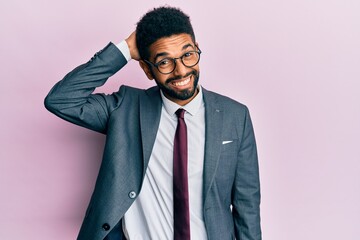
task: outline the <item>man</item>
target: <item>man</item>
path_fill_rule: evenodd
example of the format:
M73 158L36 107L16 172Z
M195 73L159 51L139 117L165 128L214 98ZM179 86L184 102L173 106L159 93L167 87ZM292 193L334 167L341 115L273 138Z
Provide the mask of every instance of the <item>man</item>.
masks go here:
M253 130L248 110L245 106L233 100L209 91L198 85L199 77L199 63L201 51L197 42L188 16L178 9L170 7L156 8L144 15L137 25L136 31L124 41L117 45L110 43L88 62L76 68L56 84L45 99L46 108L63 119L87 128L106 134L106 143L102 162L95 188L78 237L79 240L122 239L217 239L261 240L259 205L260 201L260 192L256 146ZM100 94L93 94L94 89L104 84L108 78L125 66L130 59L137 60L148 78L155 81L157 86L146 90L142 90L122 85L120 90L110 95Z

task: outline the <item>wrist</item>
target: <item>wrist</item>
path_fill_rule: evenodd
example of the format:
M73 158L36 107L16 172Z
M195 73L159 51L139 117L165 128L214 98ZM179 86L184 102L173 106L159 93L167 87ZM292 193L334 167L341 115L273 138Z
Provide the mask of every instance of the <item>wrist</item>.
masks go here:
M132 58L129 47L126 41L127 40L124 40L122 41L116 45L117 47L123 55L128 62L132 59Z

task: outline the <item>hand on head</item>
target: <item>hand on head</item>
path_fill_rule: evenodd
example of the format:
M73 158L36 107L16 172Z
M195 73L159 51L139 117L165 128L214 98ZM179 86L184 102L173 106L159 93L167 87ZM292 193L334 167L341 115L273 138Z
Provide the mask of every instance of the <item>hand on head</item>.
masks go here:
M125 40L129 48L130 52L131 58L137 61L141 60L140 59L140 56L137 48L136 41L136 31L133 31L130 36L126 39Z

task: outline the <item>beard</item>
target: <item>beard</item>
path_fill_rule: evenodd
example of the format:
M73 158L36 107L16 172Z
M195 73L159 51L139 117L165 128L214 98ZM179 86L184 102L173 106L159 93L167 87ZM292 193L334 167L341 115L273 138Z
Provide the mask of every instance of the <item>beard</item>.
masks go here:
M189 73L188 73L184 76L177 76L167 79L164 84L161 83L155 79L156 83L161 90L162 90L164 94L172 98L180 100L187 100L194 96L196 92L199 79L199 72L195 70L193 70ZM182 79L191 76L192 74L193 81L193 85L191 88L178 91L171 88L171 82L174 80Z

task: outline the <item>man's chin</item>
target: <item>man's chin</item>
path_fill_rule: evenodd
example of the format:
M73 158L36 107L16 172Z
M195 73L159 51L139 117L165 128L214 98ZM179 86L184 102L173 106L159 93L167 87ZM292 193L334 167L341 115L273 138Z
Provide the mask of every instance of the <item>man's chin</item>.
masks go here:
M191 90L187 89L180 91L175 91L171 89L166 88L162 88L163 93L168 97L172 99L183 100L187 100L191 98L194 94L194 92L191 88Z
M186 89L181 90L177 90L170 88L162 89L168 96L174 99L182 100L186 100L190 99L196 95L197 90L197 83L196 86L193 86Z
M187 100L193 97L195 93L195 91L191 90L192 91L188 90L184 90L179 93L177 93L175 97L180 100Z

